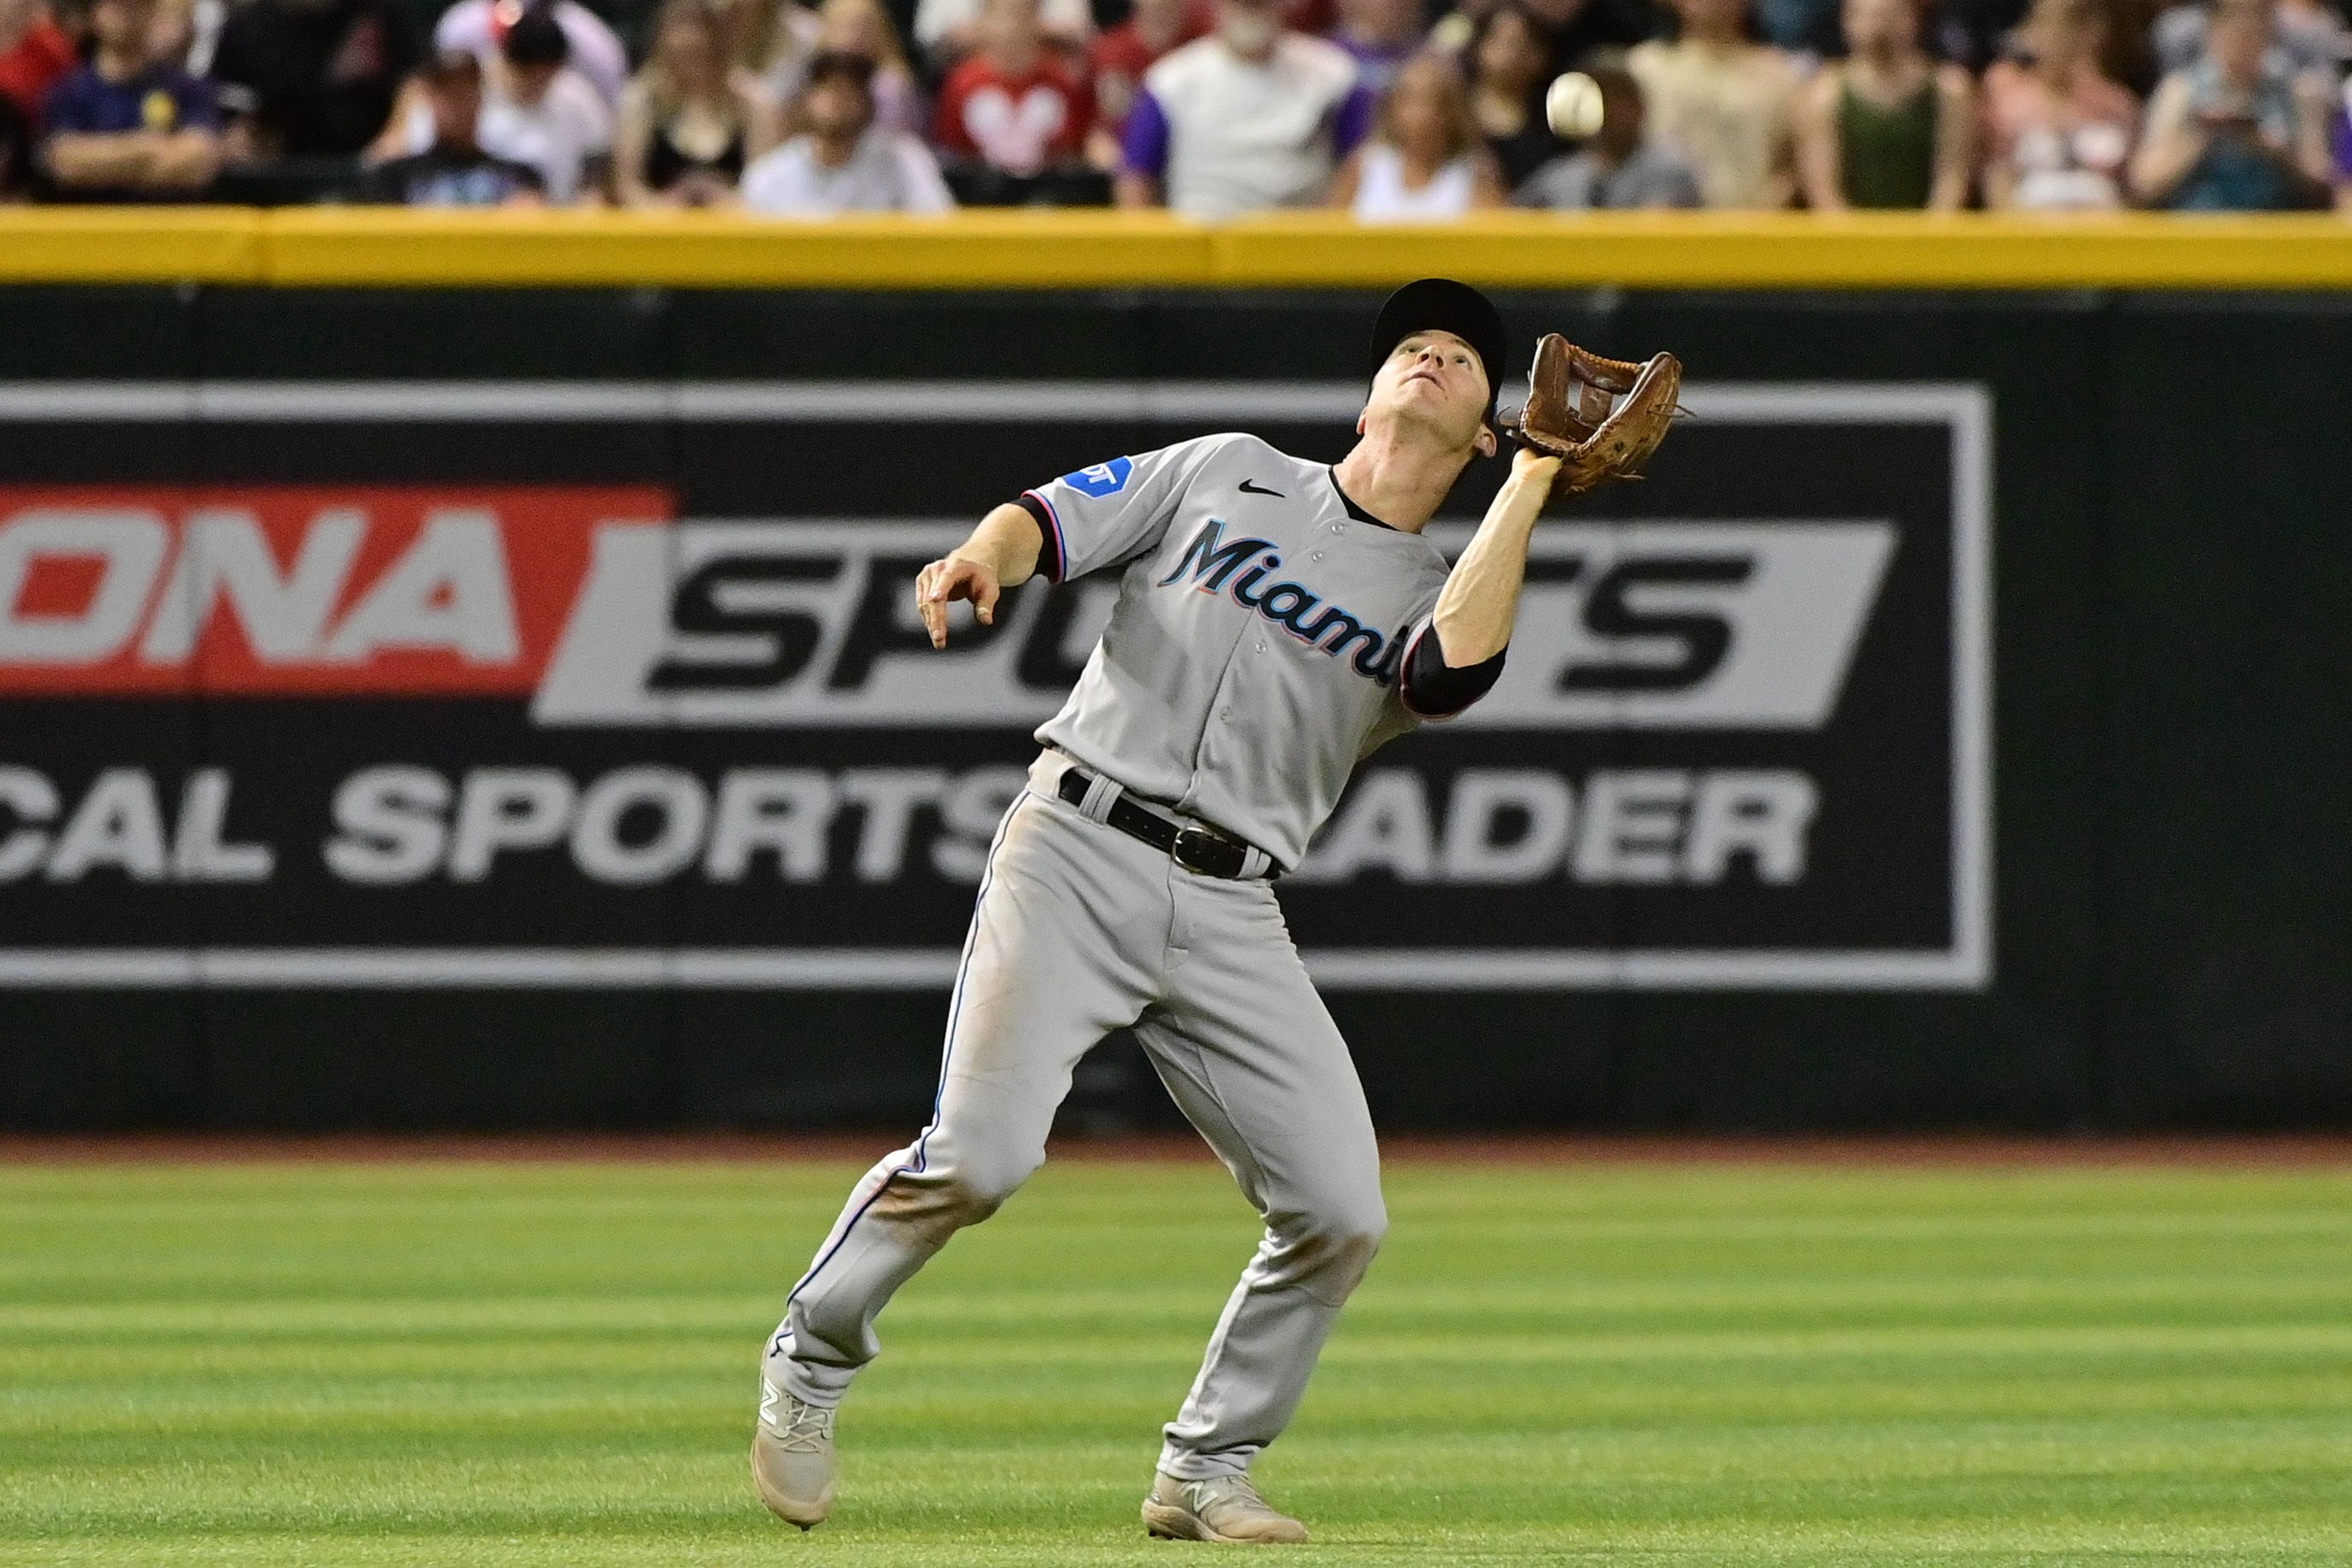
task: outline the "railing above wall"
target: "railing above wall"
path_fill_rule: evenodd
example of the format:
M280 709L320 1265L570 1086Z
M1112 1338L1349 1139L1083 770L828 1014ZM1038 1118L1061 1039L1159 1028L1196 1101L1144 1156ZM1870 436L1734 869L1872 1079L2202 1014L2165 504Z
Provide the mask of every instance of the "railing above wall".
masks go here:
M2025 218L1990 215L1496 214L1445 226L1364 226L1338 213L1284 213L1210 226L1159 213L1000 210L931 218L863 216L813 224L724 215L588 211L446 213L385 208L0 208L0 283L186 282L279 287L461 286L898 289L1382 287L1409 275L1448 274L1490 286L1529 288L2352 289L2352 220L2332 215L2189 218L2149 214Z

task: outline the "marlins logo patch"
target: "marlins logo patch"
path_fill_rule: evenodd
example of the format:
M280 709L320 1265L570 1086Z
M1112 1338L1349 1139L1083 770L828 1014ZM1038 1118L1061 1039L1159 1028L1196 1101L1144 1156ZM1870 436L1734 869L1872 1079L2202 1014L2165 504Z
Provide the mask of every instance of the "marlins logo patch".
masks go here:
M1064 476L1063 482L1088 496L1098 499L1116 493L1127 486L1134 467L1130 458L1119 457Z

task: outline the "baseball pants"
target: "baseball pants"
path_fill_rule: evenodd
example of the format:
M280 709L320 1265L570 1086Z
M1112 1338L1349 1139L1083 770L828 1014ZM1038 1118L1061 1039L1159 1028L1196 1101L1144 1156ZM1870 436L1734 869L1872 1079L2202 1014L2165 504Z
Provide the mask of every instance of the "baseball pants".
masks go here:
M766 1380L816 1405L837 1405L854 1373L879 1352L874 1321L893 1294L961 1227L987 1218L1044 1162L1047 1134L1080 1057L1108 1032L1130 1025L1175 1100L1224 1163L1265 1221L1264 1237L1219 1319L1196 1382L1166 1434L1160 1469L1186 1480L1241 1473L1289 1422L1339 1309L1364 1274L1385 1229L1375 1135L1350 1057L1294 949L1270 882L1203 877L1053 795L1066 759L1047 752L997 830L951 1000L937 1109L929 1127L908 1147L884 1158L859 1183L792 1298L764 1361Z

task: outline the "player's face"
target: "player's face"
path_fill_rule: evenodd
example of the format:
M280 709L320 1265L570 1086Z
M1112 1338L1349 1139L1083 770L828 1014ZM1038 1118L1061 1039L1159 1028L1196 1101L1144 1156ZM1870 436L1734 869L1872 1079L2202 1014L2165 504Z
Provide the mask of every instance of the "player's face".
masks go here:
M1376 375L1364 422L1368 425L1381 416L1411 422L1436 432L1449 447L1490 447L1492 438L1483 426L1491 395L1481 363L1465 341L1449 332L1432 331L1410 335L1400 342Z

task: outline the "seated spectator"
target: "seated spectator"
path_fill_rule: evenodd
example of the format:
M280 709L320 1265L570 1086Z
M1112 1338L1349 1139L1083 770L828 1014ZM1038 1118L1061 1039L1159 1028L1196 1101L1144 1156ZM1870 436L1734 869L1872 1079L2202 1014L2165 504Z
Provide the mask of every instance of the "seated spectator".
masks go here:
M919 0L912 26L917 45L936 69L943 71L980 45L982 0ZM1093 15L1089 0L1041 0L1042 28L1056 46L1082 52L1094 32Z
M1470 28L1459 54L1468 83L1472 112L1489 148L1499 160L1507 185L1566 150L1568 144L1552 134L1545 121L1543 100L1553 54L1549 33L1520 0L1495 0Z
M1360 221L1378 223L1455 219L1473 209L1502 206L1505 194L1498 169L1472 117L1465 90L1454 67L1442 56L1424 53L1403 65L1384 98L1376 133L1348 157L1333 184L1328 205L1349 209Z
M1841 52L1843 45L1838 0L1758 0L1753 13L1759 39L1795 58L1814 60Z
M602 201L608 175L614 127L611 113L601 96L584 77L568 68L569 40L550 5L541 4L526 11L505 33L497 67L485 74L488 90L478 127L478 141L489 154L535 168L551 205Z
M1647 134L1644 102L1638 81L1622 66L1594 62L1586 68L1601 88L1604 109L1603 123L1580 152L1551 161L1516 190L1511 198L1515 205L1565 211L1597 209L1695 208L1703 205L1696 173L1675 152Z
M81 63L76 46L44 0L0 0L0 96L11 103L27 133L37 133L43 107L49 89Z
M2322 73L2331 80L2342 71L2344 62L2352 57L2352 32L2342 16L2320 0L2279 0L2274 12L2273 47L2284 54L2294 71ZM2177 5L2162 12L2155 21L2151 37L2158 67L2166 73L2191 68L2204 53L2210 7L2205 3Z
M481 66L472 54L457 51L434 56L417 74L433 122L433 142L425 150L375 166L362 189L365 199L381 204L438 207L533 206L541 205L542 181L538 172L527 165L492 156L482 149L476 135L484 99Z
M1968 201L1973 171L1975 120L1973 86L1964 69L1935 61L1921 46L1919 0L1844 0L1843 19L1851 53L1818 74L1800 97L1796 120L1798 156L1804 198L1815 211L1836 212L1857 208L1958 210Z
M569 66L595 88L608 106L616 103L630 77L627 51L611 27L577 0L552 0L551 9L567 39ZM459 0L436 23L432 43L436 52L462 51L472 53L483 65L487 79L496 77L499 47L507 33L527 10L526 0Z
M59 192L83 199L187 199L212 184L221 164L219 121L212 87L152 54L153 0L96 0L91 12L93 52L88 63L58 81L49 91L42 118L46 139L41 156L50 180Z
M2110 209L2124 205L2123 172L2136 132L2139 107L2131 93L2104 75L2099 66L2103 22L2095 0L2036 0L2011 57L1996 62L1986 73L1983 87L1987 136L1981 188L1989 208Z
M1386 91L1405 62L1421 50L1423 43L1422 0L1338 0L1339 23L1326 36L1357 61L1360 80L1374 92Z
M1648 130L1696 169L1706 207L1724 209L1774 209L1787 206L1793 193L1792 115L1801 79L1794 62L1779 49L1753 42L1747 33L1748 0L1674 0L1681 28L1676 40L1643 43L1631 50L1625 60L1643 96Z
M2207 31L2206 52L2194 66L2166 75L2148 105L2144 137L2128 167L2133 194L2143 203L2182 210L2280 210L2325 205L2332 164L2327 142L2331 107L2326 84L2309 73L2297 74L2284 53L2276 49L2272 0L2216 0Z
M1273 207L1307 205L1320 200L1339 159L1354 149L1369 131L1378 100L1360 84L1355 62L1335 45L1285 29L1277 0L1220 0L1216 33L1171 52L1151 68L1128 125L1117 192L1120 205L1139 207L1161 204L1192 216L1216 218Z
M792 104L803 89L807 64L820 49L818 14L795 0L710 0L720 36L722 55L733 71L753 81L773 104Z
M213 55L212 70L223 111L231 117L243 156L346 157L357 154L384 130L404 79L419 62L420 44L407 6L399 0L249 0L228 12Z
M1543 78L1547 82L1597 51L1628 49L1663 35L1668 16L1660 8L1663 0L1521 0L1547 35L1553 51Z
M1506 187L1512 189L1568 148L1547 126L1540 101L1550 79L1545 74L1550 58L1548 40L1529 14L1515 0L1505 0L1486 14L1465 49L1472 74L1470 106L1486 145L1496 158Z
M984 0L976 49L954 68L940 89L932 141L950 158L1022 178L1079 162L1094 115L1093 100L1085 83L1045 47L1037 0Z
M732 205L744 165L773 139L772 110L745 77L730 71L716 16L707 0L667 0L656 19L651 57L623 96L614 135L614 178L621 203L635 207L699 207Z
M1202 0L1137 0L1128 20L1098 36L1088 49L1098 119L1089 150L1089 158L1100 167L1114 169L1118 166L1119 140L1148 69L1167 53L1206 34L1213 25L1213 16Z
M873 64L861 56L825 52L811 62L801 113L809 129L754 162L744 173L740 191L743 206L753 213L818 218L851 211L930 213L949 211L956 205L929 151L913 136L877 125L871 89Z
M819 12L821 50L850 54L866 58L875 67L871 83L877 126L912 135L921 134L927 119L924 99L890 14L878 0L825 0Z
M2341 211L2352 214L2352 80L2347 80L2343 89L2342 100L2334 115L2332 176L2336 206Z
M32 185L37 139L30 121L12 98L0 93L0 204L11 204L26 199Z

